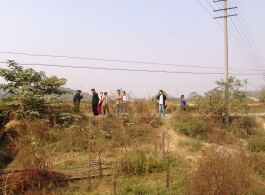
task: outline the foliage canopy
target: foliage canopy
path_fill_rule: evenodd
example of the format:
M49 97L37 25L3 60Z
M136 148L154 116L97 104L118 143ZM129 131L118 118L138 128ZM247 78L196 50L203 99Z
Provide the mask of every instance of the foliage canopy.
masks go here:
M64 85L65 85L67 80L64 78L58 78L55 76L47 77L44 71L37 72L31 68L25 69L21 66L18 65L15 61L9 60L7 64L8 69L0 68L0 76L4 78L7 83L5 84L0 84L0 88L7 92L7 93L3 101L14 112L17 117L27 117L32 116L43 117L45 113L50 107L54 107L53 103L57 102L57 98L61 95L67 93L59 88Z
M245 113L248 111L248 107L246 99L246 95L244 91L241 90L242 84L240 80L236 79L234 78L236 77L230 77L226 83L223 79L220 81L216 81L217 87L205 93L205 97L197 94L196 98L194 94L192 94L193 97L196 101L196 105L200 113L207 113L211 112L213 114L221 116L225 111L225 90L227 86L229 101L228 99L229 109L230 113L240 114Z

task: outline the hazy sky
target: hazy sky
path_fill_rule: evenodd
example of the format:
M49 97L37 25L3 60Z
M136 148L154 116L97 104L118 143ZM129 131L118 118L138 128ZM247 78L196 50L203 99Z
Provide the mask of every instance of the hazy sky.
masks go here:
M165 73L116 71L35 66L27 66L39 71L44 70L48 76L54 75L68 79L66 87L77 89L81 88L88 93L92 87L98 91L109 92L121 88L131 91L137 97L146 97L157 94L158 90L162 89L172 96L183 94L187 96L194 91L201 94L215 87L215 81L223 78L224 57L224 34L222 29L209 13L195 0L126 0L45 0L37 0L12 1L0 0L0 57L0 61L14 60L18 62L29 63L114 68L155 70L173 72L215 73L222 74L207 74ZM230 37L234 41L235 45L229 42L229 63L230 73L243 74L259 74L264 68L265 39L264 35L265 31L265 0L228 0L230 6L237 6L238 9L229 11L230 14L238 13L237 17L229 18ZM104 59L152 62L164 64L187 65L187 66L170 66L139 63L128 63L86 60L64 58L36 57L21 55L5 54L1 52L17 52L35 54L45 54ZM249 79L248 89L252 90L257 89L260 84L264 83L261 75L236 75L239 80ZM211 6L217 9L222 8L220 4L216 4L211 0L198 0L213 16L218 16L212 10ZM217 67L212 69L197 68L188 66ZM223 28L223 19L218 19L219 22ZM2 62L1 67L7 67ZM4 82L3 78L0 78L0 82Z

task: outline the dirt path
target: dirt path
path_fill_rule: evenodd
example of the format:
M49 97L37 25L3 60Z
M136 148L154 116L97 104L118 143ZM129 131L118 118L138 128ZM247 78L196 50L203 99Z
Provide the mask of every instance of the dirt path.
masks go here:
M164 119L164 124L161 128L161 135L159 136L162 141L162 134L164 131L165 145L165 152L167 152L175 155L180 158L185 159L191 162L197 162L197 159L201 157L201 149L204 145L203 141L193 139L181 134L177 133L172 127L170 123L171 121L172 115L168 114Z

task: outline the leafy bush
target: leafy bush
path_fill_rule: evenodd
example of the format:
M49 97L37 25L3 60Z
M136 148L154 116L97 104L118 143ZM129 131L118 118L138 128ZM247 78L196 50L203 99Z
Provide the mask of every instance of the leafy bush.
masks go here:
M207 131L207 125L205 121L199 118L191 116L192 115L186 115L178 119L176 118L173 120L175 121L173 125L174 128L175 126L175 130L177 130L184 134L188 136L195 137L202 134L202 133Z
M230 77L226 83L224 80L218 81L216 81L217 87L205 93L205 97L197 94L195 96L196 102L195 100L195 105L197 109L200 114L208 114L209 112L213 113L213 114L221 117L225 111L225 89L227 88L229 89L226 95L229 96L229 109L231 113L247 113L249 109L248 104L247 106L246 96L245 92L241 90L242 84L240 80L236 79L234 78L236 77Z
M252 185L251 171L246 160L246 156L239 156L235 157L229 156L224 156L218 155L213 152L208 152L199 160L197 170L194 175L193 179L191 180L191 184L192 194L196 195L207 194L229 194L240 195L245 194L251 189Z
M257 134L257 129L259 126L259 125L255 117L251 116L241 116L232 120L232 122L230 126L233 130L234 132L237 131L244 130L247 135L253 135Z
M58 123L60 124L57 124L61 127L70 127L74 122L78 122L81 118L82 117L71 113L60 113L58 117L59 117L58 119Z

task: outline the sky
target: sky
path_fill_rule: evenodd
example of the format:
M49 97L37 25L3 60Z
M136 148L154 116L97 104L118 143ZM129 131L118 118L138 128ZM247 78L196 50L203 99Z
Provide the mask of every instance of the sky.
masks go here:
M161 89L171 96L178 97L183 94L187 97L192 91L202 94L216 87L215 81L219 80L224 78L224 42L223 19L213 19L213 17L223 16L223 12L213 12L213 9L222 9L223 3L215 3L211 0L135 0L131 1L119 0L55 0L35 1L31 0L15 1L0 0L0 68L6 68L6 60L14 60L19 63L38 64L80 67L91 67L89 68L67 68L48 66L24 65L25 68L32 68L37 71L45 71L48 76L56 75L58 77L67 79L66 87L83 90L90 93L90 89L95 88L97 92L113 92L121 88L139 98L154 96ZM241 80L248 79L247 90L257 90L264 82L261 74L265 67L265 39L264 35L265 27L264 19L265 0L228 0L228 7L238 7L228 11L230 15L239 14L228 18L229 40L229 74ZM13 54L4 52L90 58L86 59L35 56ZM91 69L92 68L147 70L150 72L117 70ZM128 63L119 61L147 62L149 63ZM6 82L1 77L0 82Z

